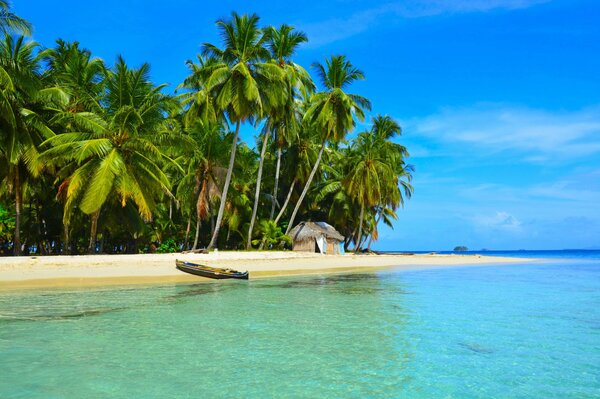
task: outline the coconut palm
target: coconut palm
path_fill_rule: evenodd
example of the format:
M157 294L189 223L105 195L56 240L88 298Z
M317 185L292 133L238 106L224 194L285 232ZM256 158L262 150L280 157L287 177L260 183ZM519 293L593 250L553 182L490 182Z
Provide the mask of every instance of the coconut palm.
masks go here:
M197 250L201 223L211 215L211 208L221 196L220 184L226 172L224 166L228 150L226 142L226 135L221 125L213 124L197 119L195 123L186 129L189 135L194 141L190 154L186 156L187 172L178 184L177 197L183 205L184 209L188 209L192 203L196 214L196 228L194 241L192 251Z
M89 50L81 48L78 42L66 42L61 39L57 39L55 48L46 50L43 54L49 68L47 75L69 95L70 99L67 111L72 112L92 112L99 113L102 109L101 102L104 86L104 78L106 74L106 68L101 58L93 58Z
M214 71L225 66L222 60L216 57L197 55L198 64L189 59L185 62L191 74L185 78L183 82L177 89L186 90L177 97L181 100L183 106L188 107L184 118L186 125L192 125L196 123L199 118L202 123L218 124L225 121L223 117L223 112L216 107L213 87L208 87L209 79Z
M319 63L312 64L326 90L315 94L310 99L310 105L306 112L304 119L321 133L321 148L308 180L297 202L287 227L286 234L291 230L297 213L308 190L321 161L324 150L328 142L335 144L340 142L355 125L355 117L360 120L364 120L364 110L370 110L370 101L363 97L353 94L349 94L344 91L350 84L358 80L364 80L364 73L356 68L343 55L333 56L326 60L326 66Z
M376 238L378 222L383 219L384 223L393 228L391 219L397 219L396 208L404 206L405 199L410 199L414 190L411 183L414 170L414 166L406 163L405 160L409 155L407 149L403 146L392 141L393 138L400 135L402 131L399 125L389 116L376 116L373 121L372 133L381 141L383 147L382 151L386 154L395 171L398 180L392 184L388 184L383 196L381 204L376 209L377 218L369 242L369 251L372 241Z
M308 180L319 153L320 147L318 143L320 136L316 130L310 126L302 124L300 128L304 134L289 137L288 147L284 155L285 164L283 176L290 178L288 192L279 212L274 220L277 224L284 215L295 191L296 187L302 187Z
M68 226L71 214L75 206L91 217L90 239L88 249L90 253L95 252L98 219L102 208L109 199L116 198L123 208L130 200L135 204L140 215L145 220L150 220L156 204L155 199L159 193L167 193L170 197L170 182L161 165L171 161L161 150L160 146L169 144L173 139L173 135L165 129L165 115L173 112L176 105L171 99L159 92L165 86L154 86L149 79L149 64L144 64L136 69L130 69L120 56L115 66L106 76L106 94L102 101L105 106L101 114L88 114L86 119L73 118L69 122L82 128L81 132L60 134L46 141L45 145L52 147L41 154L46 163L70 163L76 166L74 172L63 180L60 191L65 195L64 223Z
M258 171L257 176L253 209L247 239L246 248L249 249L251 245L252 235L258 207L264 159L270 136L276 135L278 147L277 165L275 176L275 185L272 199L271 218L273 218L278 188L281 157L281 148L286 138L291 134L297 134L298 122L297 103L296 99L303 93L314 91L314 84L305 69L290 59L300 44L307 41L306 35L302 32L294 31L293 27L284 24L278 28L270 27L265 30L272 63L277 65L282 71L284 79L282 87L284 91L284 101L270 109L265 123Z
M283 75L279 67L265 61L269 55L265 45L266 37L264 33L258 26L259 18L256 14L248 15L239 15L233 11L231 20L218 20L217 25L224 44L223 49L208 43L203 44L203 52L205 56L213 57L221 60L221 64L213 67L207 82L207 90L214 94L216 108L223 111L227 116L230 122L235 124L231 154L214 231L208 249L213 248L216 244L227 200L227 195L233 170L238 139L241 123L262 118L266 110L282 102L283 90L277 90L276 82L283 81Z
M380 149L370 132L359 133L350 151L349 164L351 167L344 183L350 196L360 205L359 226L356 242L356 250L360 249L360 241L362 237L362 233L365 209L373 207L381 201L385 189L385 184L395 180L394 168L386 162L385 154L381 154Z
M224 223L227 227L227 234L225 244L231 248L243 248L243 244L246 239L246 233L252 211L252 201L251 199L252 187L256 174L257 168L257 159L255 151L246 144L240 141L238 148L231 185L234 190L235 194L228 199L225 209L224 219ZM230 242L232 233L238 234L240 246L234 242Z
M32 27L30 23L14 14L11 10L11 5L9 1L0 0L0 31L5 35L9 35L15 33L30 36L32 32Z
M396 218L395 210L404 204L404 198L410 198L413 191L411 183L413 167L404 163L408 153L405 147L390 140L401 134L401 128L390 116L378 116L374 118L371 130L359 134L350 150L349 162L350 170L345 182L349 194L356 200L360 207L358 235L355 240L356 250L360 250L363 237L363 226L365 209L371 209L379 215L373 224L371 235L376 234L377 225L381 216Z
M47 117L62 108L67 100L65 93L54 87L46 87L41 75L40 56L35 54L38 44L34 42L25 42L23 35L15 39L7 35L0 45L0 156L5 159L7 170L5 181L8 191L14 195L16 215L15 221L14 248L15 254L20 254L21 248L20 232L21 224L21 213L23 202L23 184L29 175L26 165L32 168L38 154L38 145L45 139L54 135Z

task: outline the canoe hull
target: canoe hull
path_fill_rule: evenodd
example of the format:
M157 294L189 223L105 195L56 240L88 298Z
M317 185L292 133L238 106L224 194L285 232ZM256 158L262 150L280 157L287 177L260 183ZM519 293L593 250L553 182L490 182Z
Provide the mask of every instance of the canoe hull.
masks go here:
M241 272L229 269L214 268L189 262L185 262L177 260L176 263L176 268L181 271L191 274L203 277L214 279L239 279L248 280L249 276L249 272Z

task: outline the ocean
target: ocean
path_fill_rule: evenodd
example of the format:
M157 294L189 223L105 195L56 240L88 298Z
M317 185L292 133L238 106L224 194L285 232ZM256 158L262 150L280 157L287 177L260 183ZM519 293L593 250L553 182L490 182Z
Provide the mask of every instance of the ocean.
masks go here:
M539 258L543 261L487 266L296 277L188 284L58 290L35 290L0 293L0 398L204 398L229 397L266 398L600 398L600 251L486 251L481 254Z

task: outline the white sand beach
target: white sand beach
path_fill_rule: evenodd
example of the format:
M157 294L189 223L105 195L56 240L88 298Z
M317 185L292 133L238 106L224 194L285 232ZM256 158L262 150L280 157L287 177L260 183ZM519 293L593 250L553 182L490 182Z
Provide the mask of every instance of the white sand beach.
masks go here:
M0 289L14 289L44 287L65 287L140 284L205 281L210 280L183 273L175 268L175 258L216 267L227 267L242 271L250 271L250 279L275 276L370 271L391 268L406 270L485 265L522 262L527 260L515 258L469 255L416 254L412 255L326 255L296 252L261 252L223 251L206 254L184 254L178 253L164 254L115 255L56 256L36 257L8 257L0 258Z

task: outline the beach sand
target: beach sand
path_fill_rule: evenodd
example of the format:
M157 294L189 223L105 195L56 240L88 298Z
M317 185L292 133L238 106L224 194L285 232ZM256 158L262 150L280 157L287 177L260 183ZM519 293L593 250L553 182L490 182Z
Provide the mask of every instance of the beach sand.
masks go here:
M406 270L513 263L527 261L523 259L473 255L449 255L427 254L403 255L327 255L293 252L263 252L223 251L206 254L180 254L100 255L70 256L19 257L0 257L0 290L30 288L72 287L209 281L211 280L183 273L175 268L175 258L215 267L225 267L243 271L249 270L251 279L276 276L372 271L390 268Z

